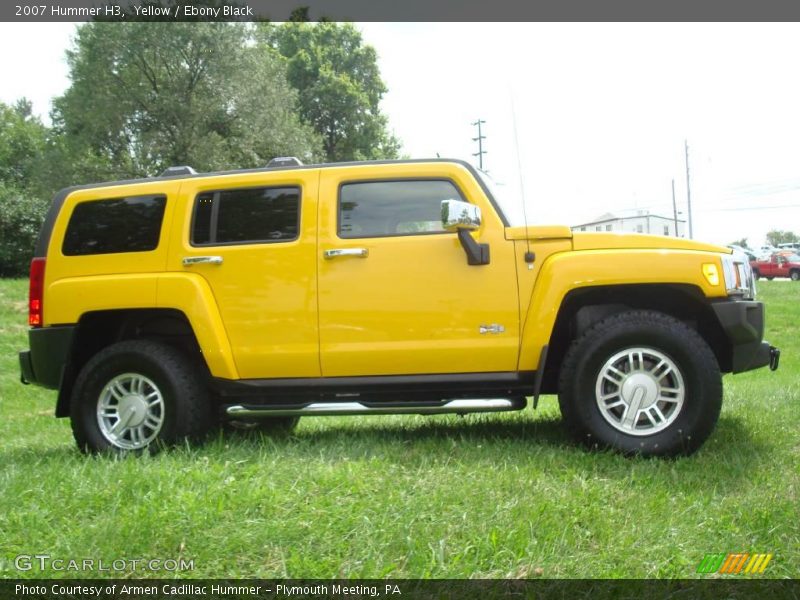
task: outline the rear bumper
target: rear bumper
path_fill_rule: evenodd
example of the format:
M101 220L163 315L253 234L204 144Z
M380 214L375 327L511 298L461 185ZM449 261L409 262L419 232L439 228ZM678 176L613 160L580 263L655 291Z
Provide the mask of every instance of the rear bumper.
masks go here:
M53 389L58 389L61 382L64 366L68 363L76 326L58 326L45 328L29 330L29 339L30 349L19 353L21 381L26 384L30 383Z
M731 345L731 373L739 373L767 366L774 370L778 367L780 351L763 340L764 328L764 306L762 302L748 301L729 301L717 303L712 305L717 318Z

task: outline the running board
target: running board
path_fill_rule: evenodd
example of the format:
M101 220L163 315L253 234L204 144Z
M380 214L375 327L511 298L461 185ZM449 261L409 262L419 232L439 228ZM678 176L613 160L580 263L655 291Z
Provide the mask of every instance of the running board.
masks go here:
M511 399L457 399L435 404L391 403L331 402L312 403L299 407L273 406L257 406L235 405L227 407L226 412L228 416L235 418L271 417L280 416L325 416L348 415L409 414L433 414L490 412L511 411L524 409L527 402L525 396Z

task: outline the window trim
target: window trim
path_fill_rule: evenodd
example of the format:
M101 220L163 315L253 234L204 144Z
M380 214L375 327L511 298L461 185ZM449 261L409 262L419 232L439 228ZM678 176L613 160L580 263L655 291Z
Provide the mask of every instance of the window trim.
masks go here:
M61 242L60 252L63 257L78 257L112 255L125 254L135 254L155 252L160 248L164 231L164 222L167 211L167 205L169 201L167 193L155 193L151 194L128 195L113 197L108 197L89 199L77 201L73 206L71 210L64 229L64 233ZM66 246L71 223L75 215L76 210L82 205L97 204L104 202L109 202L131 200L137 199L163 199L162 213L158 226L158 234L156 243L154 247L146 250L126 250L97 252L85 253L66 253Z
M344 237L340 236L342 194L342 190L345 185L349 185L363 183L397 183L420 182L447 182L451 184L458 193L461 201L475 204L469 201L459 186L453 179L446 177L394 177L392 178L377 178L344 180L339 183L337 194L336 217L336 221L335 232L337 239L343 240L364 239L380 239L402 237L444 235L453 235L457 232L449 231L417 232L386 234L369 236L358 236Z
M192 214L189 227L189 243L191 247L199 248L252 245L287 243L297 241L300 236L302 219L303 193L303 186L298 184L290 184L286 185L260 185L240 187L214 189L199 191L194 195L192 210ZM198 201L200 195L207 194L212 194L212 212L209 227L209 236L216 238L216 228L218 224L219 209L218 196L224 192L272 189L284 189L291 188L298 190L297 214L297 231L295 237L288 239L266 240L252 240L232 242L218 242L198 243L194 241L194 228L197 215Z

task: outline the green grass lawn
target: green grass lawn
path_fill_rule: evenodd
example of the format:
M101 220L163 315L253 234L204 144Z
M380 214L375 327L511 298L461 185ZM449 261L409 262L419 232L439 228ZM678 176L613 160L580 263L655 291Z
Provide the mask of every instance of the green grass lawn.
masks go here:
M194 560L194 570L181 573L138 571L134 575L149 577L500 577L627 577L692 577L705 553L768 552L775 554L763 577L800 577L800 385L797 374L800 339L800 283L759 281L760 298L768 303L768 339L783 350L781 369L725 377L725 401L717 430L697 455L673 461L624 458L612 453L589 453L572 445L561 428L556 398L545 397L537 411L478 416L306 418L292 437L274 438L250 434L220 434L203 446L177 449L153 457L87 458L76 450L67 421L52 417L56 393L19 383L17 351L26 347L26 281L0 281L0 577L60 577L121 575L13 569L13 558L22 554L107 561L149 558Z

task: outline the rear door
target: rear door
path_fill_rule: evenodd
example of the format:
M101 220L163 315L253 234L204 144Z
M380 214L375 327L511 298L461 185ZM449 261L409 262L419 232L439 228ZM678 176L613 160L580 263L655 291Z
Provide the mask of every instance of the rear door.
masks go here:
M182 184L180 192L181 217L176 216L176 233L170 251L169 269L205 279L211 288L223 321L239 376L245 378L315 377L320 375L317 327L316 228L319 170L309 169L240 174L221 177L189 179Z

